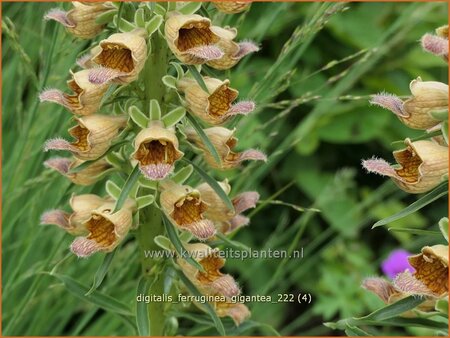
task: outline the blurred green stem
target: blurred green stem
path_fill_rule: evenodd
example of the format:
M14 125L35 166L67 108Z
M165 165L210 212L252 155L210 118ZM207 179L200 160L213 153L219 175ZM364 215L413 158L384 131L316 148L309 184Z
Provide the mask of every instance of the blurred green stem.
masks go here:
M161 216L161 210L154 205L139 210L139 221L140 225L136 234L139 246L143 274L149 278L150 282L149 295L156 295L161 296L164 292L164 279L163 268L164 262L158 252L163 251L154 241L155 237L164 233L164 229ZM166 75L167 67L167 46L164 40L159 34L159 32L155 32L150 41L150 45L151 52L146 62L142 75L145 88L145 102L144 106L149 114L149 100L156 99L161 105L165 92L165 87L162 81L162 77ZM148 312L151 336L162 336L164 333L165 315L163 302L150 302L148 305ZM146 257L146 252L153 252L154 258L150 257ZM140 192L141 196L146 194L146 192Z

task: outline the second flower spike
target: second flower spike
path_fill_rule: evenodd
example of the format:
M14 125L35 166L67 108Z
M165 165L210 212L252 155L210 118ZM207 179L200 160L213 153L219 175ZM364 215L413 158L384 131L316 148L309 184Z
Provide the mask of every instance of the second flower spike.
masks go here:
M179 149L179 143L174 130L165 128L161 121L151 121L149 127L141 131L136 137L134 145L135 150L132 156L134 159L138 161L140 170L145 177L152 180L161 180L165 178L173 171L174 163L184 155Z

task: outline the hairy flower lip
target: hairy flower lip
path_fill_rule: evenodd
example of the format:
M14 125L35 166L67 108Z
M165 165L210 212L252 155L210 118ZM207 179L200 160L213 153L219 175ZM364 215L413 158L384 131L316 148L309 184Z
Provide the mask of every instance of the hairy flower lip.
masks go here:
M413 142L407 138L404 143L408 146L404 149L392 152L398 164L398 167L393 167L385 160L373 158L362 162L363 167L369 172L391 177L398 186L405 191L411 193L422 193L431 190L442 182L442 176L448 172L448 148L429 141L422 140Z

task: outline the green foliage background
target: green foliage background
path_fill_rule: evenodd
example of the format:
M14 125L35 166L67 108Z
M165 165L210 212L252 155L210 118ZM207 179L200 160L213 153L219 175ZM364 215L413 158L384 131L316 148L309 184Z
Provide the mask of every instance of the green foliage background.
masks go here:
M393 248L402 247L415 253L424 245L436 244L441 238L389 231L385 228L369 229L375 221L398 211L416 199L399 191L387 179L363 173L359 160L376 155L391 160L391 151L400 145L394 142L418 134L406 128L390 113L368 105L369 95L383 90L401 95L409 95L408 83L414 78L447 82L447 69L441 60L422 51L418 43L420 36L447 22L447 4L443 2L429 3L254 3L249 13L217 18L224 24L239 25L239 39L252 39L262 44L262 51L245 59L228 74L233 87L239 89L241 98L253 98L258 104L258 111L237 124L241 148L256 147L270 155L268 165L250 164L244 170L223 174L231 179L234 191L257 190L266 202L253 211L252 223L234 238L255 249L304 249L305 258L298 260L228 260L226 270L236 277L246 295L271 295L276 299L279 293L312 293L312 304L284 303L249 303L253 320L237 329L226 319L227 334L273 334L269 327L256 324L266 323L285 335L339 335L321 324L325 321L369 313L383 305L379 299L359 288L363 277L381 274L379 264ZM2 283L3 335L136 335L133 321L74 297L57 279L45 273L55 269L89 287L103 257L99 254L85 261L67 255L71 237L54 228L39 226L39 216L45 210L66 206L71 192L89 192L104 193L101 182L89 188L76 187L60 176L45 169L41 163L50 156L41 150L46 139L63 134L69 125L68 112L54 104L39 105L37 97L39 91L48 87L62 88L75 59L89 43L75 40L56 24L42 21L43 14L50 8L69 4L17 3L2 3L3 77L2 107L3 163L3 232ZM100 291L134 308L136 290L140 267L135 243L131 239L117 254ZM389 225L393 227L436 228L438 219L447 214L446 201L440 201L413 215ZM188 318L179 318L179 333L185 335L207 335L216 333L206 315L197 313ZM376 334L427 334L417 328L404 331L381 329ZM322 212L304 211L299 208L319 208Z

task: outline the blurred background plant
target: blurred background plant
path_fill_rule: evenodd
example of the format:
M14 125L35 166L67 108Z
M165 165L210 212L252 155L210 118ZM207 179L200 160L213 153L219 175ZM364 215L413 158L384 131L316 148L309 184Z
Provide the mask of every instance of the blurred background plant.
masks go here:
M257 147L269 155L268 165L249 164L243 172L233 171L226 174L238 191L257 189L261 195L261 203L252 213L252 223L234 238L254 249L304 250L304 259L228 261L227 269L240 283L246 295L266 295L311 293L312 304L284 303L249 303L252 319L236 328L230 320L223 320L228 334L326 335L340 333L324 326L323 322L370 313L384 305L377 297L360 288L361 279L382 274L380 264L396 247L418 253L423 246L441 243L437 221L448 212L446 197L402 219L371 230L374 223L399 211L416 200L385 179L364 173L359 160L373 154L390 160L392 150L402 146L392 141L420 136L422 132L408 129L391 113L367 104L371 94L383 91L409 95L409 81L419 75L424 80L447 82L447 70L441 60L416 48L418 39L447 21L447 3L254 3L248 12L230 16L212 12L222 25L239 26L239 36L260 42L262 50L248 60L244 59L228 75L241 96L253 99L259 105L256 113L237 122L241 148ZM119 309L111 309L111 300L89 297L77 298L77 285L58 281L43 273L55 269L89 287L103 258L101 254L88 260L66 257L71 238L53 228L38 226L40 213L66 201L72 192L103 194L103 184L81 189L41 166L47 155L42 152L44 141L69 127L66 111L54 105L38 105L38 94L43 88L65 84L67 71L87 45L75 40L56 24L39 20L55 3L2 3L3 79L2 105L3 155L3 271L3 335L136 335L134 319ZM136 287L140 269L137 249L128 241L118 252L99 291L132 309L135 305ZM218 334L207 315L179 312L178 333L184 335ZM431 332L419 327L394 328L382 327L371 333L383 335L423 335ZM410 228L434 230L420 235L388 229Z

